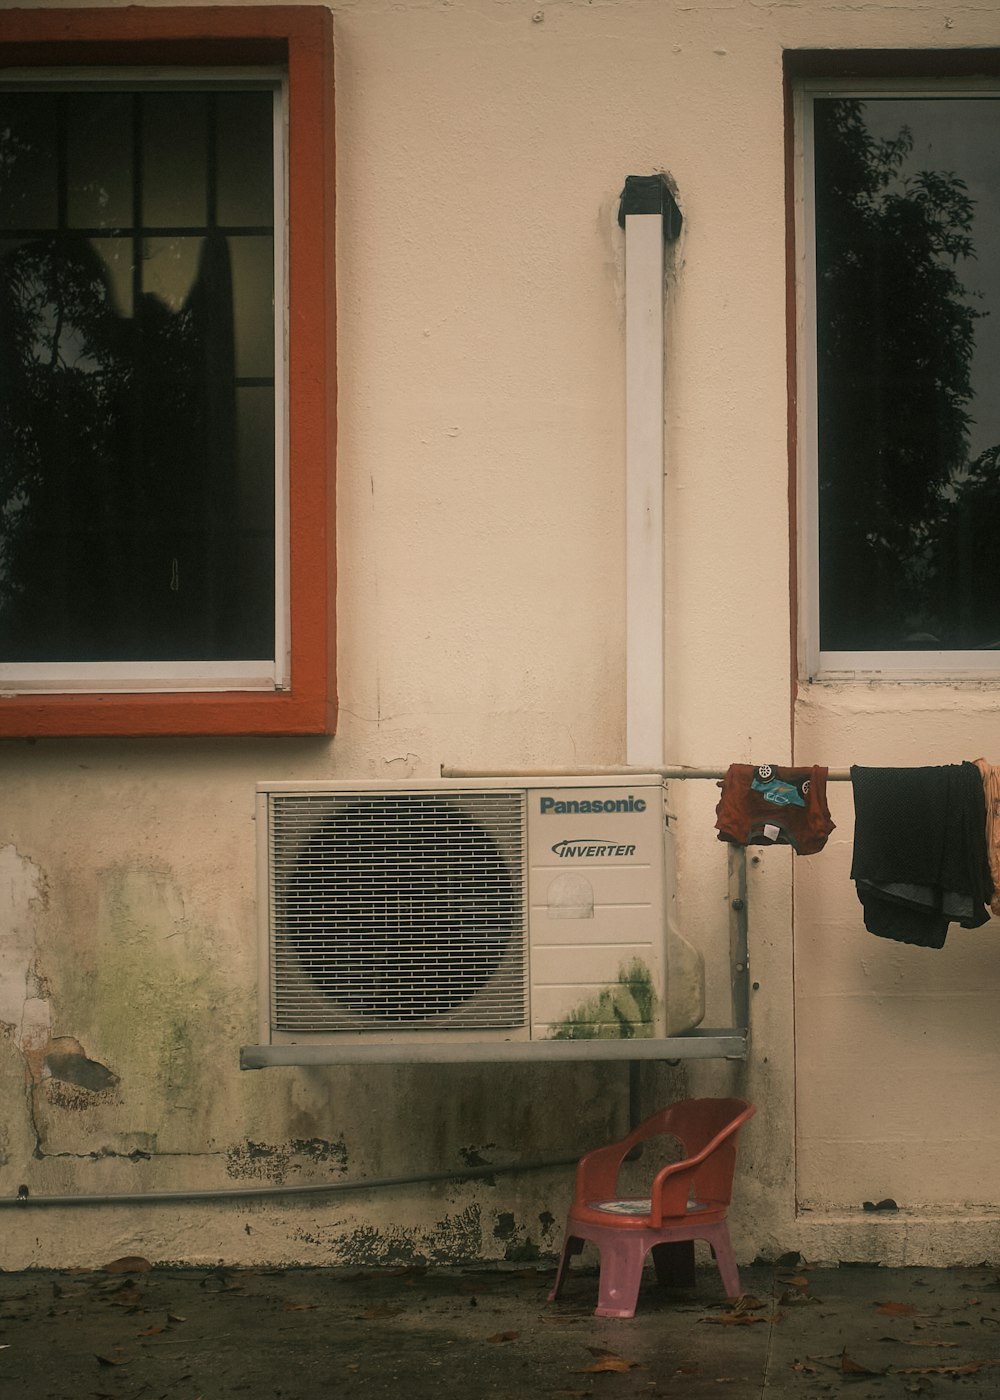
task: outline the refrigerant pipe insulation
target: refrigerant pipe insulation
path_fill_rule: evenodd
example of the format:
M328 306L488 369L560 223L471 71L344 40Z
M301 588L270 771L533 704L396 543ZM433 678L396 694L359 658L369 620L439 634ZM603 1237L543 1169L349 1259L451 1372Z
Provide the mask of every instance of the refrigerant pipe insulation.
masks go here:
M576 1166L580 1158L578 1154L572 1157L507 1164L473 1166L451 1170L354 1181L339 1181L319 1184L177 1191L71 1195L31 1196L22 1187L16 1197L0 1197L0 1208L61 1207L116 1205L139 1205L264 1198L280 1196L295 1197L377 1189L521 1173Z

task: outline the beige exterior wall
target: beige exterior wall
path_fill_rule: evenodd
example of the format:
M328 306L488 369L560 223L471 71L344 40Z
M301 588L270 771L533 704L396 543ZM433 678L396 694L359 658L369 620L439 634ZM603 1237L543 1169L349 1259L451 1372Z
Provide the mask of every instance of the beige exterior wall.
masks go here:
M812 687L790 715L783 49L955 48L996 42L993 6L710 3L348 0L334 6L338 113L340 730L335 740L8 741L0 750L0 1196L176 1190L396 1176L579 1152L624 1128L628 1108L625 1066L277 1069L241 1075L237 1049L256 1038L254 783L264 778L431 778L440 768L615 764L625 756L623 238L616 215L626 175L670 172L686 222L669 255L667 357L667 750L669 762L722 767L735 760L907 764L995 756L997 690L955 686ZM787 849L764 851L749 873L753 1040L750 1064L643 1069L644 1108L686 1092L744 1092L756 1101L733 1220L741 1258L799 1248L811 1258L967 1263L1000 1254L995 1201L998 947L994 928L955 936L941 953L882 945L865 933L850 880L851 791L831 789L837 833L824 854L794 863ZM351 1262L524 1257L556 1247L572 1168L295 1200L10 1211L4 1267L92 1264L129 1252L160 1260ZM688 782L670 792L678 814L680 928L709 959L709 1024L727 1021L725 854L713 831L715 787ZM866 1216L860 1204L893 1196L900 1216Z

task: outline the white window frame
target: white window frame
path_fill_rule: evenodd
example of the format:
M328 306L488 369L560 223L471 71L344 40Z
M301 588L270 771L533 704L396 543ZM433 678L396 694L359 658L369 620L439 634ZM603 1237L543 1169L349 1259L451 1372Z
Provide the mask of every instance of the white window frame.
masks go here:
M798 510L799 672L803 681L912 682L1000 681L1000 651L968 650L832 651L820 649L819 520L818 483L818 413L815 233L812 100L818 97L847 98L1000 97L1000 82L982 79L844 81L803 78L794 87L794 230L796 253L796 352L798 475Z
M191 68L57 68L5 69L0 76L2 90L38 91L136 88L153 91L219 88L260 88L273 92L274 351L275 476L274 489L275 572L274 657L221 661L182 661L0 663L0 696L63 694L165 694L191 692L280 692L290 688L289 503L288 445L289 429L287 374L288 338L288 199L287 142L288 74L275 67Z

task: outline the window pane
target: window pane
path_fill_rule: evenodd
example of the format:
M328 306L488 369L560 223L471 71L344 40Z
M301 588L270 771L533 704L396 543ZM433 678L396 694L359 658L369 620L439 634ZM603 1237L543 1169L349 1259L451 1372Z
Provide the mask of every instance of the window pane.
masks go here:
M129 228L133 221L132 197L133 193L131 137L133 95L125 93L79 93L72 96L72 120L67 127L67 222L74 228Z
M7 229L46 229L55 227L58 213L56 119L56 96L51 94L26 93L14 95L0 93L0 227Z
M821 646L825 651L991 649L1000 646L1000 596L991 579L990 561L1000 523L1000 398L992 388L1000 342L1000 103L994 98L816 99L814 107Z
M270 237L233 237L229 242L234 298L235 351L237 374L246 377L271 377L274 371L273 242Z
M0 243L0 660L11 662L263 660L274 656L274 521L273 254L270 236L229 237L210 222L206 192L218 184L216 164L202 160L199 222L191 223L195 202L176 162L151 156L149 108L164 131L176 100L175 135L192 132L192 112L200 112L202 152L219 148L205 138L215 93L145 93L118 108L126 137L106 148L122 157L107 179L99 171L97 128L108 112L87 92L58 94L58 120L34 126L41 164L61 173L54 185L60 225ZM135 227L107 218L116 236L89 237L70 225L71 209L131 211L141 185L143 209L155 211L155 223ZM272 170L271 127L258 124L255 147L250 132L240 160ZM68 133L87 129L92 134L74 145ZM136 147L145 153L134 169L129 154ZM34 94L6 95L9 107ZM184 226L184 233L165 237L161 229ZM88 158L62 160L75 149Z
M208 95L204 93L145 93L142 102L142 141L143 163L142 212L146 227L180 227L203 226L207 221L207 191Z
M218 158L216 221L223 226L271 226L273 218L273 172L271 162L260 159L260 151L269 149L272 138L273 116L271 93L266 92L220 93L216 95L216 134Z

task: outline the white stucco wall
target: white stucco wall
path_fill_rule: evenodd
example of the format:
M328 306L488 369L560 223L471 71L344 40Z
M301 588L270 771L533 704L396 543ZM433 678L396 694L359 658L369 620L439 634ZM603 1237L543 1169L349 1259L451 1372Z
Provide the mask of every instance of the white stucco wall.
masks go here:
M625 1127L625 1066L285 1069L240 1075L238 1045L255 1038L254 784L262 778L434 777L440 768L612 764L624 759L623 237L616 216L625 176L666 170L676 183L685 229L669 254L667 356L667 750L669 762L720 767L734 761L907 764L990 756L998 692L956 687L813 688L790 708L785 190L782 55L784 48L962 48L996 40L992 6L711 3L347 0L335 5L338 156L340 733L332 740L11 741L0 747L0 1194L72 1194L383 1177L579 1152ZM746 1092L761 1110L748 1131L733 1225L741 1257L800 1247L809 1257L921 1262L977 1261L1000 1253L990 1171L1000 1125L989 1087L1000 1071L994 930L958 937L941 954L874 945L850 884L851 793L830 790L837 833L826 853L794 864L788 850L765 850L749 872L753 1040L750 1064L643 1069L644 1107L685 1092ZM88 1264L130 1252L164 1260L355 1262L513 1256L554 1249L571 1186L570 1169L287 1202L25 1210L7 1213L5 1267ZM681 927L709 956L710 1023L727 1020L725 852L713 832L715 787L676 783ZM892 1195L905 1211L871 1218L859 1204Z

